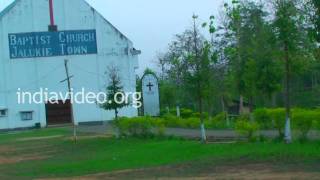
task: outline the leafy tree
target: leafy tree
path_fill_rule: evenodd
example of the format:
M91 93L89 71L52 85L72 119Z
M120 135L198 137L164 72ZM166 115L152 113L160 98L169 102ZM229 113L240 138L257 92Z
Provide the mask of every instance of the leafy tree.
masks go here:
M270 24L267 20L268 13L264 9L264 4L248 1L233 1L232 5L225 4L225 16L222 31L223 37L221 41L228 42L224 46L225 51L223 52L227 59L229 70L229 75L235 87L240 95L240 113L242 113L243 103L244 96L248 98L252 112L255 96L261 97L265 97L269 99L277 92L280 90L281 74L281 70L275 56L275 37Z
M107 88L106 87L107 93L107 97L108 101L101 105L101 109L102 108L106 110L113 110L115 114L115 120L118 120L119 109L120 109L129 105L128 104L125 99L123 102L123 96L124 94L123 87L121 84L121 80L119 76L119 70L115 67L113 66L109 68L107 73L108 75L108 80L109 82Z
M174 40L170 44L167 52L159 57L158 62L161 68L163 80L162 84L167 87L161 88L160 84L160 91L165 90L172 89L173 91L167 95L174 96L175 105L188 107L195 110L197 109L196 103L192 97L193 94L185 90L188 86L185 80L186 73L189 71L190 66L188 65L190 57L190 54L192 54L195 48L197 48L200 53L201 48L202 49L205 39L197 30L197 37L194 37L194 32L192 28L186 30L182 33L176 35ZM194 41L198 42L197 43L196 47ZM166 81L166 83L163 82Z
M142 81L140 77L141 76L136 75L136 92L142 93ZM138 108L138 114L139 116L143 116L143 106L142 106ZM143 97L141 97L140 101L143 102Z
M202 36L197 26L188 29L182 33L177 35L170 45L168 51L159 56L159 63L161 72L160 93L162 97L161 104L168 106L180 105L200 112L207 111L212 115L221 111L226 111L233 97L239 97L240 114L243 112L243 106L245 99L249 102L251 110L255 107L263 107L270 106L274 107L287 106L287 117L279 122L279 129L286 124L282 121L287 120L286 132L288 141L290 141L290 112L291 106L314 107L320 103L316 98L320 90L318 83L320 78L319 33L320 21L318 0L311 0L302 1L294 0L271 0L273 9L265 1L243 0L235 0L230 4L224 4L225 12L221 14L220 21L217 26L213 15L203 26L210 34L209 39ZM194 16L195 23L198 16Z
M160 103L166 107L171 108L169 107L173 107L177 104L176 103L175 97L177 96L176 92L176 88L174 84L173 84L169 81L161 80L159 84L160 86Z
M211 84L211 74L212 60L211 47L208 42L199 42L199 30L196 23L198 16L194 15L193 18L193 23L194 21L192 32L193 30L193 47L190 52L186 62L187 67L185 74L185 79L188 89L190 93L194 98L198 106L198 110L200 114L201 132L202 142L206 142L206 137L204 121L204 111L205 103L210 99L212 87Z
M155 76L157 76L156 73L157 72L155 72L151 69L150 68L146 68L144 72L144 74L151 74Z
M204 38L200 32L196 21L198 17L194 15L193 18L194 22L192 28L188 29L183 33L179 35L176 35L176 39L171 44L168 51L165 56L166 60L161 59L161 62L166 62L167 64L161 66L167 68L166 83L162 83L164 88L160 88L165 91L167 91L162 93L168 97L175 95L177 99L177 105L184 101L187 107L191 101L190 105L197 109L200 114L201 130L202 141L206 143L206 137L204 123L204 116L205 106L208 105L208 100L212 89L210 85L212 72L212 62L211 64L212 57L210 44L206 42ZM174 93L169 92L175 85L176 89ZM172 103L167 101L166 103Z
M298 66L303 67L303 64L299 64L305 57L307 53L304 47L306 34L305 35L301 29L302 25L301 19L302 20L297 7L297 1L293 0L275 0L274 2L275 14L274 25L277 38L279 52L278 54L280 59L282 59L284 63L284 80L286 116L285 135L285 142L290 143L292 139L291 134L291 127L290 125L291 115L290 88L292 73L298 63Z
M241 14L241 6L239 1L232 1L232 5L230 7L226 2L224 5L226 11L225 22L224 21L225 27L225 32L224 36L225 40L229 42L225 50L225 54L228 58L229 62L229 67L232 77L233 82L240 96L239 103L239 113L242 114L244 106L244 100L245 84L243 75L245 67L245 59L241 57L242 47L245 38L246 38L245 33L242 33L242 28L243 20Z
M280 90L281 84L281 71L280 64L277 60L275 56L275 37L270 24L266 20L268 13L264 11L264 5L258 3L249 2L245 3L242 3L242 11L244 22L242 27L244 32L248 34L244 44L242 46L243 49L242 56L246 60L245 65L244 78L244 82L246 89L245 93L249 98L249 102L252 108L253 98L256 96L263 96L269 99L277 92Z
M313 48L315 60L311 65L309 69L308 75L311 76L312 90L313 90L317 87L319 83L318 82L320 78L320 73L319 75L320 67L320 1L316 0L307 0L303 5L304 8L303 11L306 18L306 25L305 25L308 29L309 34L310 38L314 43L314 48Z
M304 2L306 6L305 8L305 12L309 17L312 24L311 29L311 33L312 37L316 40L316 42L320 43L320 1L318 0L306 0L308 1Z

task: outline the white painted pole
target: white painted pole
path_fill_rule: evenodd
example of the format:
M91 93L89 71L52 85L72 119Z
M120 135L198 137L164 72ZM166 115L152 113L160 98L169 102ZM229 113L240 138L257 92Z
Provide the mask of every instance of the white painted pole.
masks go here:
M180 107L178 105L176 108L177 117L180 117L181 116L180 111Z

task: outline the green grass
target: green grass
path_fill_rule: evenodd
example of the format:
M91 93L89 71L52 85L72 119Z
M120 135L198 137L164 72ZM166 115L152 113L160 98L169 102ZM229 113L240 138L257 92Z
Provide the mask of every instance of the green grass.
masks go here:
M201 161L209 158L213 165L229 161L238 161L244 159L247 161L272 161L293 162L297 161L302 162L312 162L320 160L320 142L311 142L302 144L296 143L288 145L280 143L248 143L226 144L211 144L203 145L198 142L174 139L151 139L147 140L137 139L123 139L119 140L115 139L99 138L80 140L76 145L66 138L60 138L44 140L26 141L15 141L20 138L62 135L70 135L70 131L64 128L60 129L48 129L8 135L0 135L0 147L8 145L16 150L6 153L6 157L15 157L25 155L34 155L47 157L45 159L24 161L13 164L0 165L0 174L10 177L28 177L32 178L47 177L57 177L76 176L125 169L152 167L156 166L177 164L189 162Z

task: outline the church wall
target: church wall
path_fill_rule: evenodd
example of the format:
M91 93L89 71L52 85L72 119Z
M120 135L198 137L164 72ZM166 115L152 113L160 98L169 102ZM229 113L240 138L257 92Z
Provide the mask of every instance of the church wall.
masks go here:
M38 91L40 87L47 88L51 91L63 92L67 92L67 83L59 83L66 78L64 66L64 60L68 58L70 74L74 76L72 79L72 87L76 92L83 87L88 91L97 92L104 91L107 84L107 77L105 74L108 66L114 65L119 68L121 77L125 90L135 92L135 70L138 65L138 61L137 56L131 55L130 50L133 46L132 42L125 37L98 13L85 2L81 0L54 0L55 21L58 26L58 30L83 30L96 29L98 54L88 55L49 57L42 58L14 59L9 59L8 33L37 32L48 31L49 16L48 0L18 0L15 6L6 14L0 19L0 108L8 108L8 117L0 117L0 129L7 129L33 126L35 123L40 122L42 126L46 126L45 104L29 104L17 105L17 88L21 88L21 90L33 92ZM113 112L108 112L99 108L96 104L74 104L74 115L77 123L82 122L108 120L113 119ZM20 114L21 111L34 111L34 120L30 121L21 121ZM122 110L119 114L127 116L136 116L138 111L134 108L130 107Z

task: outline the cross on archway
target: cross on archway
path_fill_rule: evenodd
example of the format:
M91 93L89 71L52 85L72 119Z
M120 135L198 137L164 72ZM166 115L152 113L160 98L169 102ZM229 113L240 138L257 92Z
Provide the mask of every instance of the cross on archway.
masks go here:
M149 84L147 86L149 89L149 91L152 91L152 87L154 86L150 81Z
M50 21L50 25L48 26L48 30L51 31L57 31L58 29L56 25L55 26L54 17L54 11L53 4L53 0L49 0L49 9Z

